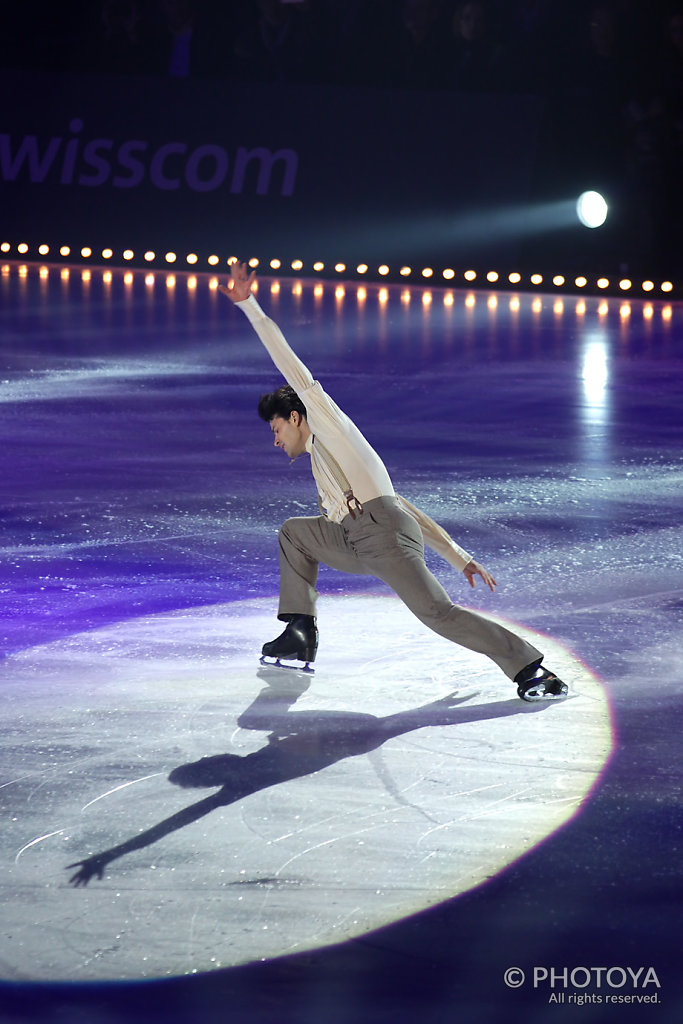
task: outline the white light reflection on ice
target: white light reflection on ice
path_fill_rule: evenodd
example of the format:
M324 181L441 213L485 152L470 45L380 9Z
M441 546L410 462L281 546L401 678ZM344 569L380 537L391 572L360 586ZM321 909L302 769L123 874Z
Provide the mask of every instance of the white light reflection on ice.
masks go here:
M584 455L591 462L605 462L608 457L607 445L611 419L610 410L610 389L609 342L607 332L602 329L595 329L587 332L581 356L581 366L580 370L583 393L580 400L580 418L583 429Z
M582 378L585 396L589 405L593 407L598 406L604 407L606 399L606 390L609 379L608 352L608 343L604 331L592 331L588 335L583 353Z

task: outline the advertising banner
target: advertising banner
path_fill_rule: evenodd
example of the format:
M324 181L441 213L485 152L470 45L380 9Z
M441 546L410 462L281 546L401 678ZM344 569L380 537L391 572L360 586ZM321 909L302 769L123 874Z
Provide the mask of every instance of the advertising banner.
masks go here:
M320 88L238 86L233 83L91 75L2 73L3 94L14 97L0 116L0 185L2 232L6 239L40 243L182 250L312 260L429 260L514 259L517 242L514 232L496 232L496 219L528 202L539 118L538 100L517 97Z

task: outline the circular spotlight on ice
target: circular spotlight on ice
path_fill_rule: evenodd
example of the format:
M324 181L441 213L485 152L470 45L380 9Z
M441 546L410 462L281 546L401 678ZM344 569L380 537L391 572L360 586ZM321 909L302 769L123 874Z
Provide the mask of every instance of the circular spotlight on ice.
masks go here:
M579 221L586 227L591 228L596 228L601 226L607 218L608 208L607 202L601 194L595 191L587 191L582 193L577 201L576 210Z
M23 737L4 758L3 828L0 832L0 890L4 927L0 939L0 979L82 982L195 974L354 940L478 887L565 825L587 801L613 749L606 690L588 668L549 636L539 637L516 623L515 629L540 647L570 688L569 700L547 704L525 704L495 664L430 632L392 595L326 596L327 628L313 675L259 664L260 642L273 626L273 599L257 598L126 620L11 654L0 665L5 735ZM26 906L40 906L39 927L27 915ZM586 353L599 363L600 349Z

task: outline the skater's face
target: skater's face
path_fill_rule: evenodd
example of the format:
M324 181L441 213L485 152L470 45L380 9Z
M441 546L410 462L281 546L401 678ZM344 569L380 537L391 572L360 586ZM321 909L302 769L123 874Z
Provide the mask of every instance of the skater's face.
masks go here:
M284 451L290 459L297 458L305 449L305 445L310 432L305 419L298 412L293 411L288 419L278 416L273 417L270 421L270 426L274 436L274 445Z

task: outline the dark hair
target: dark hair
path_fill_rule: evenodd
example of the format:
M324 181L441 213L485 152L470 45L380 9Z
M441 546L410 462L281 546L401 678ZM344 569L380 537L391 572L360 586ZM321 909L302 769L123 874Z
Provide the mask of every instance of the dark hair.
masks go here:
M307 417L306 408L294 389L289 385L284 385L275 391L261 396L258 405L258 415L266 422L270 422L275 416L288 420L292 411L298 411L303 417Z

